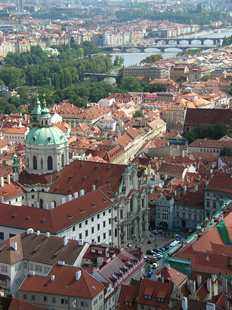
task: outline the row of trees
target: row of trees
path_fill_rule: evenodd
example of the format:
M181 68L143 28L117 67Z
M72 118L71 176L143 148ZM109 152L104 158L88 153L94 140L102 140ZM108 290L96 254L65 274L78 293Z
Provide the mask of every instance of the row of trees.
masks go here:
M224 125L222 124L214 124L216 125L212 125L205 127L198 127L194 128L185 135L185 137L188 141L190 143L197 139L204 139L202 138L214 139L216 140L221 138L226 135L226 129Z
M149 92L166 91L165 85L150 85L144 81L140 81L132 77L122 77L116 86L103 81L87 80L83 78L85 72L106 73L122 65L122 60L119 56L112 62L111 56L102 55L98 53L93 55L92 53L96 51L96 47L90 43L86 43L82 46L75 46L59 48L59 55L51 57L39 47L33 47L31 52L17 54L9 54L5 59L5 64L0 71L0 91L2 86L6 86L11 90L16 90L18 94L12 97L4 95L0 93L0 112L8 113L16 111L22 105L30 103L38 93L42 98L44 94L49 105L60 101L67 98L77 106L85 106L89 102L95 102L113 92L144 91Z

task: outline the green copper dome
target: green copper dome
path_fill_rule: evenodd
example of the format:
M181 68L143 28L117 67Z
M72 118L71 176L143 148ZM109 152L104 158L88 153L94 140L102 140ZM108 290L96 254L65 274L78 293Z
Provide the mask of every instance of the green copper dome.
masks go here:
M39 128L41 127L35 127L31 128L26 138L26 144L35 145L53 145L53 144L57 145L67 143L67 140L63 132L58 128L54 126L50 127L45 127Z

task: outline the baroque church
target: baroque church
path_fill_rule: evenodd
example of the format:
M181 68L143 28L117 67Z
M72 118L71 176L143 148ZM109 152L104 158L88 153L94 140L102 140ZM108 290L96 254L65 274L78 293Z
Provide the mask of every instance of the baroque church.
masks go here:
M143 241L148 232L148 194L147 181L139 172L135 165L123 165L74 160L70 157L68 140L61 130L52 124L50 113L44 102L42 107L38 100L31 113L31 127L25 142L25 168L20 173L17 155L13 159L13 173L12 184L19 189L14 196L2 201L0 205L0 231L6 240L11 235L31 229L51 234L89 242L112 244L119 246Z

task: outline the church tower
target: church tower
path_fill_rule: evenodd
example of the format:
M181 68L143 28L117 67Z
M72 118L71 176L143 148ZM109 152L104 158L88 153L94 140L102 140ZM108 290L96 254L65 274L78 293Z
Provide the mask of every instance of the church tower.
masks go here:
M62 170L64 166L69 163L69 153L68 142L66 138L64 133L58 128L51 123L51 116L44 100L43 107L42 108L40 102L37 98L37 102L31 113L32 120L31 122L32 126L26 138L26 169L27 173L31 174L40 175L54 173L54 172Z

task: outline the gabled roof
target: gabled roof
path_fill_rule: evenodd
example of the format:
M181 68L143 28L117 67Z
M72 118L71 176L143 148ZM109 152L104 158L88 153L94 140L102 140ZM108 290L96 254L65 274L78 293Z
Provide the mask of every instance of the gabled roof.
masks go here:
M162 277L167 281L169 281L173 283L176 287L180 287L187 281L187 277L186 275L171 267L164 267L160 272L161 277Z
M77 160L64 167L64 169L58 174L51 187L50 190L51 193L57 193L66 195L75 193L76 192L80 192L81 188L85 190L85 192L89 192L93 190L93 185L95 185L97 189L107 185L107 188L110 196L118 191L122 176L125 171L127 167L126 165L119 165L107 163L103 163L87 161L81 161Z
M229 175L222 172L219 172L215 174L210 181L207 188L208 190L218 192L222 192L232 194L232 177Z
M85 299L91 299L95 297L104 290L104 286L100 283L84 269L71 266L61 266L55 265L47 277L39 276L29 276L25 279L20 288L19 291L23 292L54 295L63 296L77 297ZM76 279L76 273L79 272L80 276L79 280ZM51 280L52 275L54 275L54 280Z
M64 230L69 227L83 220L92 216L101 211L110 207L111 203L110 199L105 196L101 191L95 191L87 194L79 198L68 202L56 208L48 210L30 207L8 205L4 204L0 204L0 225L24 230L30 228L44 232L48 231L55 234L60 231Z
M155 281L146 279L142 279L141 282L137 301L139 305L144 305L153 307L157 307L163 309L168 309L168 306L173 288L173 284L170 282L163 283L160 281ZM148 298L145 296L148 296L152 298Z
M231 123L232 119L232 109L187 109L185 120L185 126L197 126L213 124L220 124Z
M81 245L75 240L68 240L66 244L63 238L60 237L50 236L49 237L43 234L38 235L35 233L30 234L25 233L15 236L3 242L0 247L0 263L11 265L23 260L32 261L49 265L54 265L59 261L63 261L67 264L73 265L83 248L83 245ZM17 248L15 248L15 244L17 244Z

